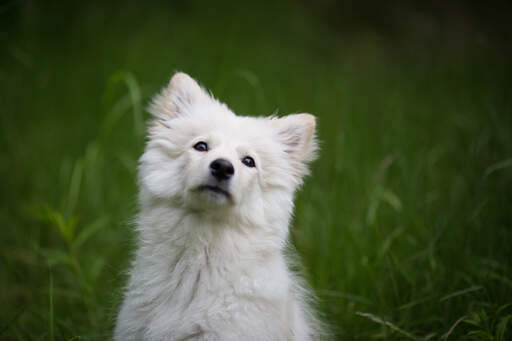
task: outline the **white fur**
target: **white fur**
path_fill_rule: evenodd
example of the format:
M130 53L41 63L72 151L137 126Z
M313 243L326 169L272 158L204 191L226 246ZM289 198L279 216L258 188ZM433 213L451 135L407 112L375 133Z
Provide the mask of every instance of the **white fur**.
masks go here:
M166 88L154 99L150 111L155 117L149 128L149 140L139 166L139 196L140 212L137 223L138 244L123 302L115 330L115 340L311 340L320 338L320 329L308 304L309 296L298 277L289 269L284 254L288 238L288 226L292 215L294 194L307 172L307 162L314 160L316 148L314 117L308 114L289 115L283 118L256 118L237 116L207 93L187 74L176 73ZM229 185L230 197L196 190L210 175L208 165L217 158L225 158L233 164L235 171ZM209 147L207 152L196 151L193 147L198 141L206 141ZM247 167L241 161L247 155L255 160L256 168Z

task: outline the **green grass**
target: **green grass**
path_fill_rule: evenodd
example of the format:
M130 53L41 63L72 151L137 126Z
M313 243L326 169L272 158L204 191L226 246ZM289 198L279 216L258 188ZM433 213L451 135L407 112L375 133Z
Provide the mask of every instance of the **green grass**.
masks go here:
M109 340L132 247L131 221L136 211L136 165L144 143L145 106L176 69L189 72L236 112L252 115L309 111L318 117L321 158L312 165L312 174L298 197L292 237L305 266L307 276L319 298L320 309L338 337L347 340L511 340L512 334L512 88L510 64L489 44L475 43L461 51L450 47L450 41L435 48L405 37L392 42L371 31L349 37L339 34L306 8L286 2L281 5L238 5L233 11L219 4L203 9L200 4L146 6L83 5L77 9L30 2L2 7L0 70L0 201L0 340Z

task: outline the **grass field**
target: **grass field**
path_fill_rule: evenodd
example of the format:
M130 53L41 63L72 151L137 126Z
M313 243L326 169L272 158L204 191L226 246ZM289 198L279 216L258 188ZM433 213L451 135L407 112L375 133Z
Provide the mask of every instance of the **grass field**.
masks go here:
M109 340L132 247L131 220L136 212L136 166L144 144L145 108L150 97L159 90L176 69L190 73L236 112L252 115L309 111L318 117L321 157L313 164L311 176L298 196L292 238L304 263L306 276L319 298L319 307L339 340L512 340L512 70L506 54L483 37L459 47L455 41L422 40L406 34L392 39L361 26L343 35L303 3L237 5L233 10L217 3L204 9L198 2L135 6L135 2L121 6L93 4L72 5L15 1L1 7L0 118L0 340Z

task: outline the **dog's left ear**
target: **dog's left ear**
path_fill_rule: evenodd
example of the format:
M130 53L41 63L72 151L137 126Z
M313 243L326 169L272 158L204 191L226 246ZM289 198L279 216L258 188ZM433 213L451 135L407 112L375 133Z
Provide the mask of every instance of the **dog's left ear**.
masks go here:
M293 160L306 163L316 159L317 144L315 131L316 123L315 117L310 114L303 113L301 114L292 114L272 121L277 129L277 137L279 141L284 147L285 151Z
M172 77L167 87L162 90L160 94L156 95L151 104L148 110L150 113L158 119L168 120L177 117L187 111L187 107L195 103L208 100L210 97L199 85L195 80L185 73L177 72Z

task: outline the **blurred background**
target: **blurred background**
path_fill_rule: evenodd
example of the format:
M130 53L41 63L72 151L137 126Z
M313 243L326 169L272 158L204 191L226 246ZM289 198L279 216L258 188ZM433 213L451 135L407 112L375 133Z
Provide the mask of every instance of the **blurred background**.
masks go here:
M239 114L264 115L275 113L310 112L318 117L321 157L312 165L312 174L298 196L292 238L304 265L304 273L318 297L318 307L338 340L512 340L512 7L508 1L424 1L289 1L227 2L223 1L71 2L14 0L0 2L0 340L109 340L133 247L132 219L136 213L136 166L144 145L146 107L151 96L166 84L176 69L189 73Z

